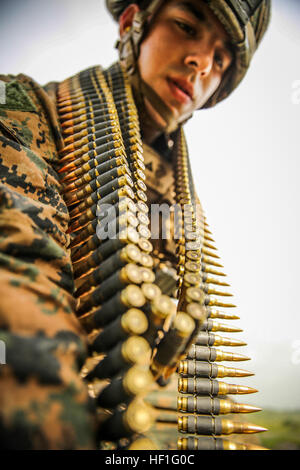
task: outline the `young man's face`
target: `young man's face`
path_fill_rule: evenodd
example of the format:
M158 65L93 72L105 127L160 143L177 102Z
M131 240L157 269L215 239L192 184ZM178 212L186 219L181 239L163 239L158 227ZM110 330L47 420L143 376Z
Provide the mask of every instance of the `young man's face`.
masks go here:
M140 55L138 60L140 73L143 80L154 89L172 111L174 117L178 122L182 122L194 111L203 106L216 90L220 84L224 74L229 67L233 59L230 49L228 36L220 22L206 5L201 0L189 0L185 1L169 0L160 9L146 37L141 44ZM148 101L147 106L154 118L159 122L159 117Z

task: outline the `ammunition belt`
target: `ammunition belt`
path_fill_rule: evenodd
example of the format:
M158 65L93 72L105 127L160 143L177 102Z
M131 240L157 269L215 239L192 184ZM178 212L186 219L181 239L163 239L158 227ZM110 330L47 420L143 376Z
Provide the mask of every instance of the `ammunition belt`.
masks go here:
M236 319L235 315L222 313L212 307L235 307L218 299L227 294L210 285L226 286L208 226L194 189L184 134L180 130L174 150L176 157L176 200L184 215L179 222L180 236L177 245L177 304L156 285L149 226L147 199L142 148L138 117L130 85L123 68L117 63L105 71L98 67L91 68L61 83L58 90L58 107L65 145L62 151L60 172L62 176L63 192L70 214L71 253L78 301L77 315L88 336L90 357L83 372L99 409L99 439L101 448L158 448L150 429L156 429L153 422L175 424L181 433L212 437L179 437L178 449L235 448L231 442L214 436L233 433L257 432L261 429L252 425L237 423L220 418L219 414L258 411L249 405L240 405L219 396L223 395L254 392L248 387L232 385L217 381L217 377L250 375L246 371L224 367L213 362L225 360L235 361L248 359L241 355L222 352L213 347L227 342L213 333L217 331L237 331L214 322L215 318ZM178 400L169 404L162 410L157 399L164 390L158 386L168 384L177 370L179 375Z

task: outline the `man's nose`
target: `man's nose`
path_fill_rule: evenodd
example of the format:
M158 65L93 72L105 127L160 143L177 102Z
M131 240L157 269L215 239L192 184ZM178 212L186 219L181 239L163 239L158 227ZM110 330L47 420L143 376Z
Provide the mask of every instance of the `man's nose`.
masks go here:
M187 55L185 59L185 65L192 68L200 74L201 78L204 78L208 76L212 70L214 58L214 53L210 47L209 49L203 50Z

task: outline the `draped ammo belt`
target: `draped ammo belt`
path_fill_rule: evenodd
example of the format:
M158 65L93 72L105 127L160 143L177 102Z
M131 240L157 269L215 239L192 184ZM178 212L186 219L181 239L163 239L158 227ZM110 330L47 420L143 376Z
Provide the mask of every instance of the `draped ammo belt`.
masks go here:
M249 359L239 354L225 352L213 347L221 344L235 346L244 343L217 336L214 331L241 331L237 328L217 323L215 319L237 319L234 314L221 312L214 307L234 308L233 304L220 300L229 294L219 289L228 284L222 280L224 276L205 217L194 188L185 137L182 129L178 130L174 149L176 202L183 215L177 222L177 300L168 296L157 285L153 259L144 161L138 114L128 79L120 64L116 63L107 70L93 67L61 83L58 90L58 110L64 137L60 170L63 192L70 214L71 253L76 287L75 295L79 300L77 315L88 336L90 357L84 370L84 378L89 383L100 413L99 448L155 449L168 448L189 449L252 448L244 444L235 444L216 435L259 432L264 428L220 418L220 414L258 411L254 406L238 404L221 395L255 392L251 387L227 384L217 381L218 377L252 375L246 371L219 365L215 361L241 361ZM165 427L171 430L171 436L177 428L181 435L175 442L161 443L159 430ZM178 392L172 387L178 373Z

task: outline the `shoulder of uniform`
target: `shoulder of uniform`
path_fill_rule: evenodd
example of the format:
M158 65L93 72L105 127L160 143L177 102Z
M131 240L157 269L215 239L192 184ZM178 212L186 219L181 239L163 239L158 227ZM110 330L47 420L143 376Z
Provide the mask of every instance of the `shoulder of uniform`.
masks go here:
M56 96L55 92L50 93L48 89L37 82L32 78L24 74L10 75L0 75L0 116L3 128L4 124L10 126L12 120L16 120L33 119L35 115L39 121L42 119L47 121L49 125L58 148L62 148L63 144L60 127L57 114L56 103Z
M37 108L31 95L33 88L33 80L25 75L21 74L16 76L14 75L0 75L0 108L15 111L20 111L37 112ZM39 86L36 83L35 86Z

